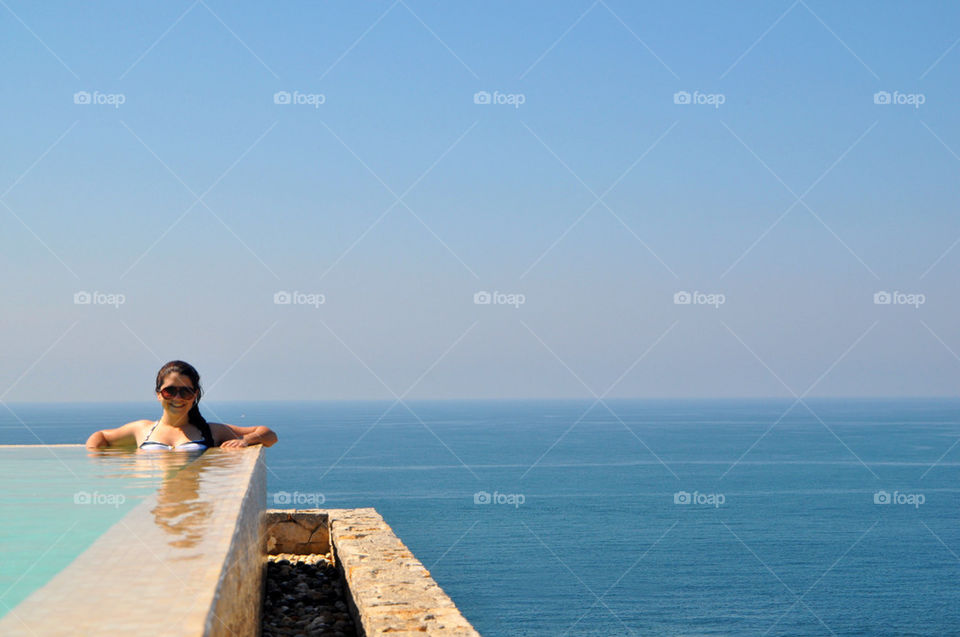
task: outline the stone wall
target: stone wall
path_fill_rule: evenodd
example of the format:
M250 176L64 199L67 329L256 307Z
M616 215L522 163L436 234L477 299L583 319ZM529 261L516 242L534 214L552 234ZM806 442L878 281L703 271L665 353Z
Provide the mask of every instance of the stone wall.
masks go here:
M213 600L206 618L204 635L219 637L259 634L261 621L262 599L266 570L266 557L261 548L261 539L263 535L263 514L266 497L266 479L263 447L257 446L255 454L257 460L250 475L246 490L242 494L227 553L225 557ZM225 453L235 454L239 452L233 450Z
M371 508L356 509L268 510L265 514L265 551L272 553L299 553L294 547L304 547L312 552L325 553L332 548L334 562L341 571L348 586L351 611L364 636L385 635L426 634L442 637L480 636L462 615L453 602L432 578L429 572L400 540L377 512Z
M264 515L265 541L264 551L270 555L285 553L300 555L318 554L323 555L330 551L328 519L329 515L327 510L310 510L267 510Z

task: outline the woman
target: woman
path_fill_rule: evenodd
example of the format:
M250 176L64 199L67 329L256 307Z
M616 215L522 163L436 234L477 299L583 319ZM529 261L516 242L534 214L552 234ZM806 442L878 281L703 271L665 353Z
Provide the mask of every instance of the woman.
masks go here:
M230 449L259 444L268 447L276 443L279 437L266 426L242 427L217 423L208 423L200 413L198 406L202 393L199 374L193 366L183 361L175 360L164 365L157 374L155 390L158 402L162 404L163 414L158 421L138 420L114 429L102 430L93 433L86 442L86 447L91 449L134 446L144 450L200 451L217 446Z

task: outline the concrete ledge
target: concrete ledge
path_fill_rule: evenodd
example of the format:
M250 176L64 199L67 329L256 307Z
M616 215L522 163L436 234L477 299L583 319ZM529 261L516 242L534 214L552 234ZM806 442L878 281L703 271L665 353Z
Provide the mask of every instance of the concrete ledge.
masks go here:
M292 548L303 546L324 554L332 548L334 562L341 571L349 590L350 610L362 635L428 635L445 637L476 636L480 635L462 615L453 602L432 578L429 572L413 555L373 508L358 509L268 510L265 515L266 551L270 553L299 553Z
M146 498L69 565L0 620L0 635L18 637L91 635L114 636L161 632L168 635L257 635L259 631L265 557L259 541L266 493L262 446L238 450L211 449L166 480L153 495Z

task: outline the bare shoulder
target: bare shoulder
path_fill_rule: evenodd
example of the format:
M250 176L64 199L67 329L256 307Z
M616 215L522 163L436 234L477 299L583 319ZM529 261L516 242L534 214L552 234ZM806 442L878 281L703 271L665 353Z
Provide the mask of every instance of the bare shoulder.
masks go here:
M139 443L146 435L148 430L148 426L152 425L152 421L144 420L136 420L114 428L100 430L91 436L92 437L99 433L100 439L106 442L106 446L125 446L132 443Z
M152 427L156 421L146 419L133 421L124 426L127 431L135 436L137 444L141 443L141 439L146 438L148 432Z
M151 420L144 419L140 420L136 420L128 422L115 428L118 431L122 430L127 431L137 431L148 426L152 426L155 421Z

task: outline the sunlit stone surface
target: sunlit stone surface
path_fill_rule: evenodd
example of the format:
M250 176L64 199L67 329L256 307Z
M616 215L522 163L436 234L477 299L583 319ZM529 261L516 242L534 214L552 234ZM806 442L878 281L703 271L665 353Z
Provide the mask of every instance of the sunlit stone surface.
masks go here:
M462 615L453 602L431 577L429 572L399 539L374 508L351 509L301 510L296 511L268 510L266 514L266 547L273 547L271 552L296 552L295 547L308 547L321 554L332 546L335 565L341 570L349 590L348 600L352 613L367 636L384 635L426 634L445 637L476 636L480 635Z

